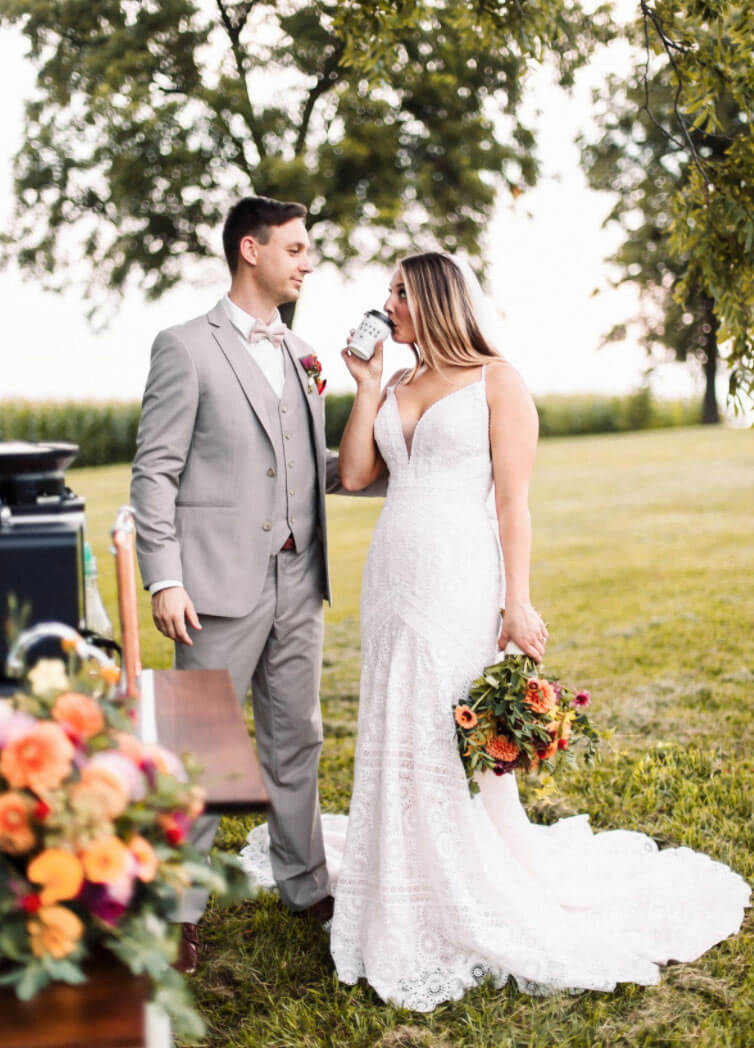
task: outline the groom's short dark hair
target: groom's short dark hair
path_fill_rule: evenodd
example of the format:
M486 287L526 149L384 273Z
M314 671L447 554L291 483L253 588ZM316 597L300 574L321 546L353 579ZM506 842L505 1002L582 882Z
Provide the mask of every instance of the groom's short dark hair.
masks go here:
M252 236L261 243L266 243L269 239L271 227L280 226L296 218L305 219L308 209L302 204L294 202L284 202L261 196L243 198L232 207L227 216L223 230L223 243L225 255L232 274L237 269L240 240L246 236Z

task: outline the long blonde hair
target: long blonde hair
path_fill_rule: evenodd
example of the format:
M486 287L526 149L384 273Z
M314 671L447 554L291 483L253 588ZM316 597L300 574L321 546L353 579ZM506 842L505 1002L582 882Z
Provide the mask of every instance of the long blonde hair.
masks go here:
M485 338L478 324L463 274L452 259L440 252L428 252L405 257L399 264L406 293L408 307L416 335L416 347L417 364L407 380L413 378L422 362L432 369L442 370L442 366L474 367L500 356Z

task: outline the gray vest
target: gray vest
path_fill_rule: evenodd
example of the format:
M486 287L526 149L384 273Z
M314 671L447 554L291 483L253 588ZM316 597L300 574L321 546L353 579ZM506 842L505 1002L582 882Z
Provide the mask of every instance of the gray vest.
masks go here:
M272 551L278 551L291 533L298 551L309 547L317 532L318 514L316 456L311 437L309 409L303 392L287 353L281 348L284 362L285 378L282 396L279 400L259 368L259 384L273 442L276 462L274 504L271 518L272 530Z

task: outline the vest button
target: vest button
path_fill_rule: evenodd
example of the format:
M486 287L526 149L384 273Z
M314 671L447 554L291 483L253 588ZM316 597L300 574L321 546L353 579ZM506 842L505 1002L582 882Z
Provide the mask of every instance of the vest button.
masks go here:
M276 476L276 472L274 468L271 467L267 469L267 476L270 477L274 477Z
M295 518L296 517L292 516L290 518L290 523L292 526L295 522Z
M295 493L293 489L289 489L289 494L290 496L294 496Z
M289 433L284 433L284 437L286 440L290 440L291 438L291 434Z
M293 460L289 460L287 464L289 468L293 468L294 466L294 462Z
M284 405L281 405L281 409L280 409L282 413L287 413L288 408Z
M269 522L265 522L262 527L264 531L269 532L272 528L272 524Z

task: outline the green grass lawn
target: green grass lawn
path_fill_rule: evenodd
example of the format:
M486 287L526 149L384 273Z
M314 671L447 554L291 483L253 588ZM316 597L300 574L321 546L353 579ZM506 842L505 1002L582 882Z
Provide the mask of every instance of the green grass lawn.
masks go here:
M531 818L547 822L565 814L587 811L595 827L641 829L662 843L702 849L754 882L754 729L754 606L752 560L754 512L754 441L751 432L697 428L543 441L531 494L534 535L533 594L551 630L546 665L565 679L593 691L593 720L615 731L596 770L569 773L556 797L538 800L524 783ZM210 908L201 927L205 961L192 983L209 1027L205 1045L277 1048L546 1048L572 1046L754 1046L754 919L749 910L742 932L690 965L668 967L658 988L623 986L611 995L594 993L538 999L483 987L425 1017L384 1005L367 986L344 987L335 980L323 931L288 916L271 896L226 909ZM329 507L335 606L328 611L322 694L326 736L321 769L322 806L335 812L348 810L359 678L359 592L361 568L379 503L332 496ZM102 595L114 615L113 570L106 550L115 509L128 498L128 469L118 467L70 471L69 485L87 498L88 533L99 559ZM152 627L146 598L140 614L144 664L157 667L169 664L170 648ZM224 819L218 843L231 850L239 849L254 818Z

